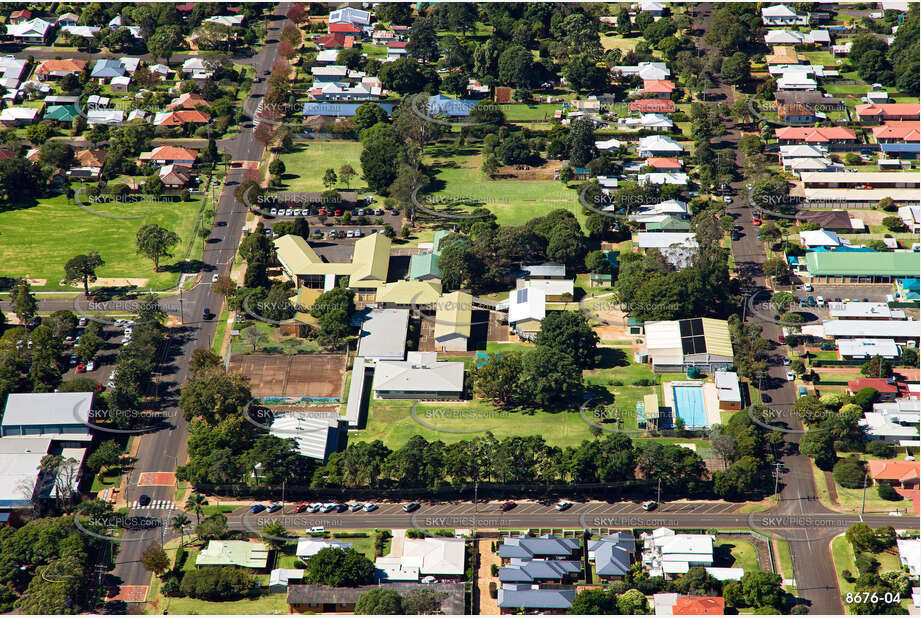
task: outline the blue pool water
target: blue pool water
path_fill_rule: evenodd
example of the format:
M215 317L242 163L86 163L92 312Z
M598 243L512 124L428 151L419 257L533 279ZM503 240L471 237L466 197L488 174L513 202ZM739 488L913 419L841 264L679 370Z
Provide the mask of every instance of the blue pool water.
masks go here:
M691 429L696 428L700 428L708 426L705 412L702 387L698 386L673 386L674 410L676 417L683 419L686 428Z

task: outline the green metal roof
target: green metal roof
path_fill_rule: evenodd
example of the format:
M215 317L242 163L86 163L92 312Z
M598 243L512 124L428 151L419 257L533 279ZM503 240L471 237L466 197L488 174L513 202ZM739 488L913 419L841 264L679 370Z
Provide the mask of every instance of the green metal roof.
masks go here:
M44 119L66 122L72 121L78 114L76 108L72 105L50 105L47 109L44 115Z
M650 222L646 224L647 231L665 230L670 231L690 231L690 222L680 218L672 216L667 216L660 222Z
M910 252L809 252L806 257L807 271L814 276L856 275L877 276L898 276L917 277L921 271L917 254Z
M433 252L437 254L441 253L441 246L440 248L441 241L452 233L451 231L447 230L438 230L434 232L433 243Z
M417 255L411 256L409 275L409 280L416 280L428 276L441 278L442 274L438 264L438 254L428 253Z

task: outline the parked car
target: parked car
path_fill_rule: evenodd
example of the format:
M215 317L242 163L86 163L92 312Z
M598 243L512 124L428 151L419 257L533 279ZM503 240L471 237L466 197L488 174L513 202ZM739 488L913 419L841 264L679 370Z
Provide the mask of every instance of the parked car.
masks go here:
M732 203L732 197L727 195L728 196L723 196L723 202L728 204Z
M373 503L369 503L364 505L364 508L365 512L372 512L378 509L377 505Z
M301 513L306 512L309 508L307 504L301 503L296 506L294 510L295 513Z
M325 528L322 526L315 526L310 528L305 531L309 534L321 534L325 532Z
M565 500L561 500L554 505L554 508L558 511L564 511L568 509L573 506L572 502Z
M409 502L411 503L404 504L402 508L404 512L412 512L419 509L422 506L416 502Z
M361 503L356 503L349 506L349 510L350 512L354 512L361 511L364 507L365 506Z
M340 513L346 512L349 508L348 505L342 503L334 504L334 508L335 512Z
M266 506L265 506L261 504L255 504L250 507L249 512L249 513L256 514L266 510Z
M396 209L392 209L390 212L391 215L395 216L399 216L400 212Z
M87 318L83 317L81 317L78 321L78 325L79 327L83 327L87 326L88 322Z
M283 505L276 503L271 505L270 505L267 510L270 513L274 513L282 509Z
M823 296L817 296L816 299L817 306L822 307L826 306L825 305L825 300Z
M86 365L86 370L87 372L91 372L95 370L95 362L91 360Z
M348 238L352 238L354 237L354 233L353 230L348 230L346 233L346 237Z
M653 510L657 508L658 504L656 501L649 500L642 503L642 507L644 511L649 511Z
M786 375L787 382L788 381L793 381L795 380L795 376L793 372L791 371L787 371L785 375Z
M215 284L218 280L220 276L220 274L218 273L214 273L212 276L211 282Z
M791 363L791 359L787 356L785 356L782 360L783 365L785 366L789 366Z
M803 291L810 292L814 291L813 290L813 286L811 284L807 283L802 286Z
M77 365L76 369L76 373L85 373L86 371L86 365L81 363Z
M504 502L499 506L499 510L504 512L510 510L516 506L516 503L512 501L507 501L505 502Z

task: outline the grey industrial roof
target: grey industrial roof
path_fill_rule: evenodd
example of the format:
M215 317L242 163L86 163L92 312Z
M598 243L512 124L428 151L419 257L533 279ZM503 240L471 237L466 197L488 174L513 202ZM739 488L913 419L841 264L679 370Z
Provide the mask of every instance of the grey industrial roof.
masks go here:
M93 392L81 392L77 393L12 393L8 395L2 421L2 426L39 425L84 425L88 422L93 399Z
M48 454L51 442L50 438L25 438L12 437L8 438L0 438L0 506L12 507L28 505L34 491L34 485L39 475L38 469L42 459Z
M372 309L361 326L360 338L358 348L358 355L366 358L403 359L405 355L406 340L408 331L409 309Z
M566 268L564 264L549 262L539 264L523 265L521 267L522 272L532 277L565 277L566 273Z
M456 392L463 391L464 367L463 362L436 362L437 353L430 353L409 352L406 361L383 361L376 364L372 387L376 391Z
M917 338L921 337L921 329L918 322L905 320L832 320L823 322L823 329L826 336L831 337L854 337Z
M738 378L736 372L720 371L714 372L714 380L718 393L718 398L721 401L736 402L741 402L741 396Z

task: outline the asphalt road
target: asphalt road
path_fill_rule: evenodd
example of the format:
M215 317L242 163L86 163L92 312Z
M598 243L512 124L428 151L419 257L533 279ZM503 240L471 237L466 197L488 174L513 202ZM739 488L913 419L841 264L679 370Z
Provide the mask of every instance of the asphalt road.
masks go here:
M202 320L205 307L218 314L222 298L211 291L210 283L202 282L183 295L183 326L170 331L170 352L173 361L158 380L158 394L167 404L176 421L172 428L146 435L141 440L136 462L128 480L128 502L134 501L142 492L155 500L173 500L174 487L136 487L137 480L142 472L172 472L185 460L188 427L176 408L180 387L188 377L188 367L192 352L197 348L211 346L217 325L215 320ZM245 170L231 168L217 207L216 220L227 220L226 234L205 247L202 270L206 273L227 273L239 243L247 210L233 198L235 189L244 178ZM132 536L143 536L144 533L128 531L121 545L114 573L116 585L148 585L151 575L140 564L140 557L147 543L131 542ZM286 20L284 15L290 5L280 3L275 10L269 32L268 42L253 60L258 73L270 70L277 54L278 36ZM259 161L265 147L255 139L253 130L244 130L235 139L224 143L224 150L235 160ZM253 85L254 94L264 94L268 84L264 81ZM202 280L211 282L209 277Z
M806 524L788 537L798 594L806 601L812 614L844 614L828 540L813 534L814 528ZM784 450L781 454L778 483L781 502L770 514L785 517L828 516L835 519L848 517L830 511L819 502L809 459L799 454L798 445L803 425L795 419L789 422L791 432L785 434ZM766 258L762 242L756 238L757 231L752 222L752 210L748 201L745 180L732 183L734 200L726 210L736 218L731 251L748 295L758 293L758 299L769 298L772 290L761 269ZM746 315L747 322L755 322L763 328L762 336L775 342L768 370L757 385L767 405L774 409L788 410L795 400L793 384L785 379L786 369L781 360L786 351L777 341L782 331L778 325L753 312ZM744 157L737 147L742 131L733 126L717 147L735 152L736 169L741 171ZM705 3L698 11L698 28L706 32L710 30L713 6ZM712 94L725 105L732 105L733 89L720 82ZM704 44L710 54L720 54L719 50Z

